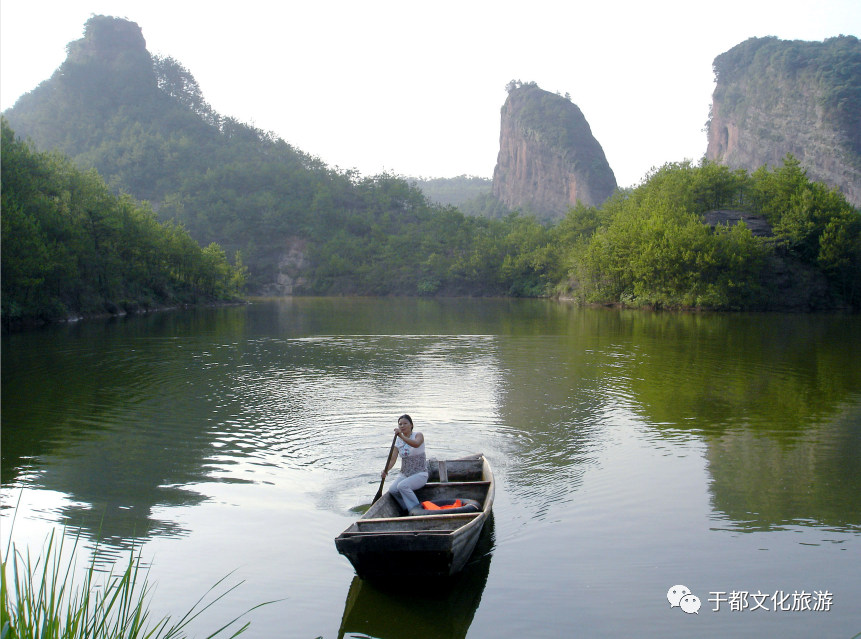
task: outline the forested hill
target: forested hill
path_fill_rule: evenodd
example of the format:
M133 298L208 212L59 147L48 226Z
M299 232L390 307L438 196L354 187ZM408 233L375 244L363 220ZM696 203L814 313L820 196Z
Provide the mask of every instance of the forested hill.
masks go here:
M310 225L312 211L318 211L350 185L351 176L330 171L319 159L301 152L275 136L218 113L207 104L193 75L172 58L151 57L139 26L131 21L105 16L94 16L86 22L83 38L68 44L68 57L49 79L21 98L4 114L17 135L31 138L39 150L58 149L82 166L96 168L114 192L127 192L139 199L150 201L162 219L182 222L199 243L219 242L230 254L241 249L251 266L252 276L258 283L272 279L272 268L287 243L285 236Z
M539 294L564 273L549 274L540 261L517 258L525 245L534 246L548 232L529 221L466 218L456 209L432 204L403 178L387 174L369 177L330 168L321 159L298 150L275 135L217 113L206 102L192 74L174 59L150 56L140 28L134 22L107 16L92 16L85 25L83 38L68 44L68 56L52 77L24 96L4 114L17 135L31 138L39 150L59 149L81 166L95 168L115 193L124 192L150 202L162 220L180 222L201 245L217 242L231 256L240 251L248 270L249 292L336 294L360 293L371 294ZM524 223L536 232L523 232Z

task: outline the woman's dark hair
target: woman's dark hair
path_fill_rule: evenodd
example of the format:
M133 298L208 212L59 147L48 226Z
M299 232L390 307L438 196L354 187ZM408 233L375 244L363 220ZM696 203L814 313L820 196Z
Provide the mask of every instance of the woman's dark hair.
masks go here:
M411 426L414 426L413 422L411 418L408 414L403 414L398 418L398 422L402 419L404 419L408 420Z

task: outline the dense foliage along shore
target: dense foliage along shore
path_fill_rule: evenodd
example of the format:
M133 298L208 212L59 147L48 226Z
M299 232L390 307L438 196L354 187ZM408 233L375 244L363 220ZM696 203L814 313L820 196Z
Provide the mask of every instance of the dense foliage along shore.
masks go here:
M751 174L704 160L698 166L688 162L666 165L650 173L636 189L618 192L599 209L578 208L570 211L564 223L584 231L570 243L571 276L566 291L582 301L660 307L698 307L715 309L803 311L861 307L861 216L839 191L810 180L795 158L789 154L780 168L761 168ZM705 212L728 208L763 217L774 233L772 237L755 237L744 221L734 226L704 224Z
M61 153L37 152L32 145L17 139L6 121L2 119L2 305L3 325L56 320L75 316L136 311L176 304L235 300L243 288L244 272L239 255L232 266L221 248L214 243L202 249L181 225L160 222L150 207L135 202L129 195L115 196L95 170L83 171Z

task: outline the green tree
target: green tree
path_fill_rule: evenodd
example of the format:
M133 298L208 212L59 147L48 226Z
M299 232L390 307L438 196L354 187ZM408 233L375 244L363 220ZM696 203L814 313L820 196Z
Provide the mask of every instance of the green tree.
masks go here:
M204 299L224 299L239 294L245 271L237 254L237 266L230 266L221 248L213 244L203 251L180 225L159 223L151 207L136 203L128 194L117 198L94 170L84 171L58 152L40 153L29 143L16 138L6 119L2 119L2 233L2 318L5 326L14 321L63 318L66 314L129 310L158 303Z

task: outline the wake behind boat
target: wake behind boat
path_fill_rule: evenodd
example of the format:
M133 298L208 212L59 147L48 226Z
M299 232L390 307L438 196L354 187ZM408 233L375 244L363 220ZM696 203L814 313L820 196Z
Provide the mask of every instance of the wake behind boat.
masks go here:
M400 575L416 575L438 577L453 575L462 569L471 555L485 522L490 514L494 498L494 479L490 464L481 453L467 458L445 461L428 460L429 482L415 493L421 502L445 503L454 500L475 500L481 508L476 512L456 512L452 514L437 510L415 516L403 516L401 509L389 493L385 493L365 514L337 537L335 541L337 550L349 559L360 578Z

